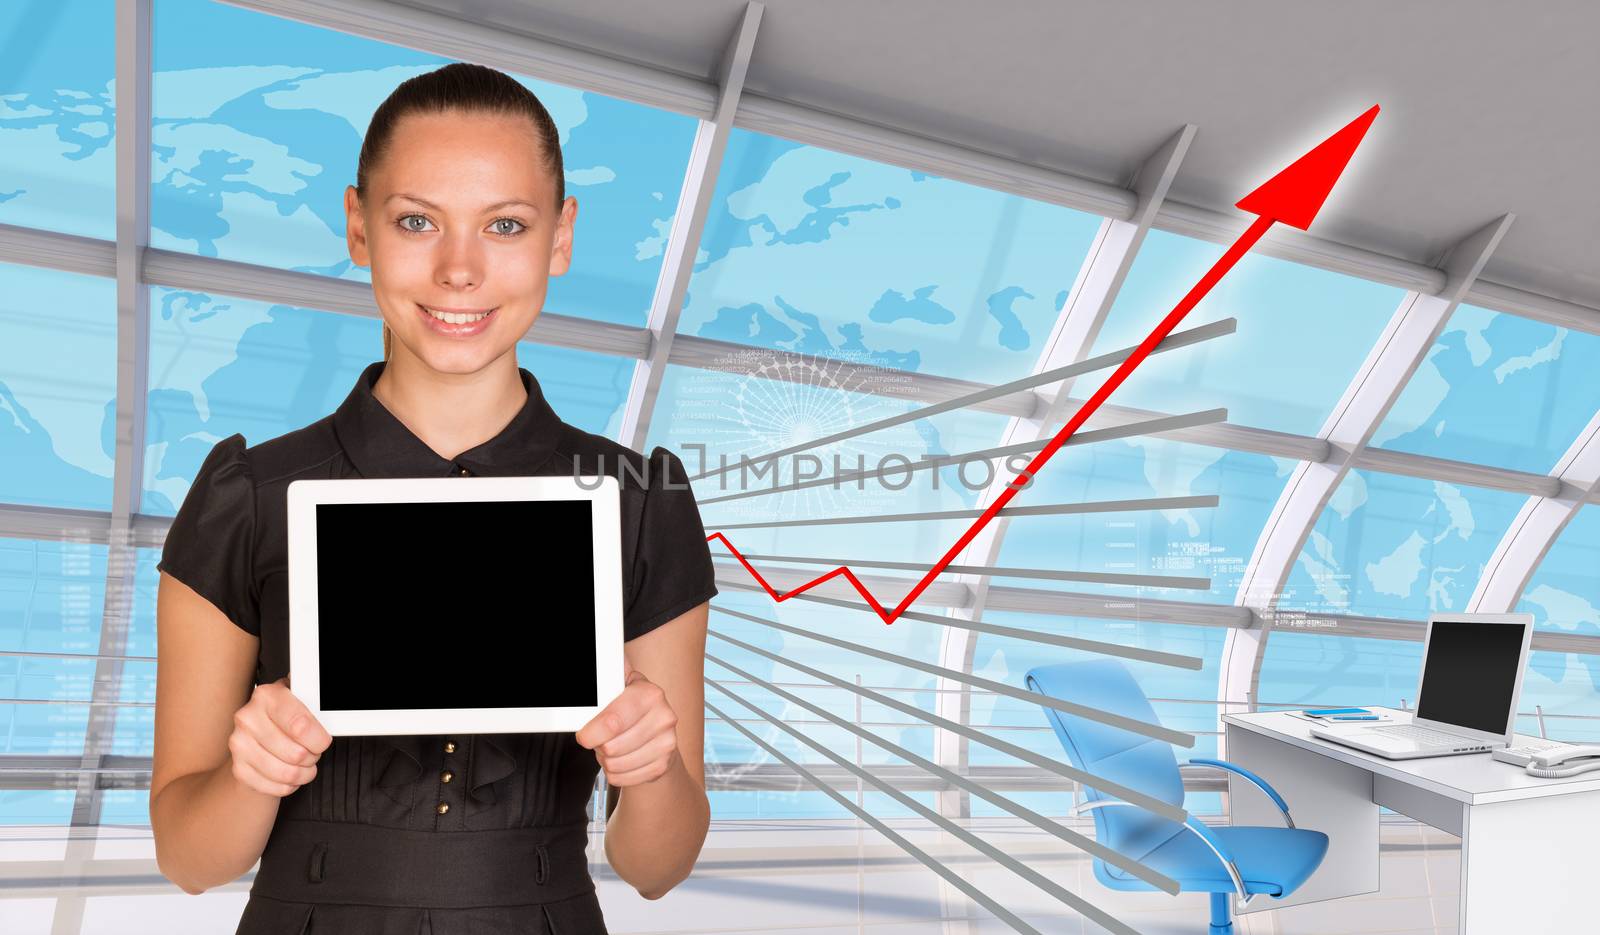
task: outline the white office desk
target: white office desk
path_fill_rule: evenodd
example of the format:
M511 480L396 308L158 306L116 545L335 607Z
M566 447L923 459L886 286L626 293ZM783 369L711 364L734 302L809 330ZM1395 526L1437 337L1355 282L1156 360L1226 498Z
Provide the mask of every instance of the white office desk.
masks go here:
M1228 760L1261 776L1286 799L1296 826L1325 832L1330 840L1328 853L1315 873L1292 895L1283 899L1259 898L1235 910L1245 913L1379 890L1379 806L1386 807L1462 838L1459 931L1465 935L1505 935L1516 932L1580 933L1600 931L1600 770L1553 780L1529 776L1519 767L1493 760L1487 753L1393 761L1311 736L1312 722L1281 712L1223 715ZM1249 782L1229 774L1229 805L1233 825L1282 826L1276 806ZM1410 721L1410 713L1373 707L1392 713L1397 724Z

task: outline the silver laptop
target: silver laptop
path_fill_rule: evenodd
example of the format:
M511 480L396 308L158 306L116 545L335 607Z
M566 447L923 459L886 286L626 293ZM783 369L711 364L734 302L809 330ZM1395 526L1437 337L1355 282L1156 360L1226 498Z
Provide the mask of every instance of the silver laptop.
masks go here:
M1532 614L1438 614L1429 617L1415 713L1411 723L1366 727L1313 726L1312 735L1394 760L1482 752L1509 745L1513 737L1515 714L1533 630Z

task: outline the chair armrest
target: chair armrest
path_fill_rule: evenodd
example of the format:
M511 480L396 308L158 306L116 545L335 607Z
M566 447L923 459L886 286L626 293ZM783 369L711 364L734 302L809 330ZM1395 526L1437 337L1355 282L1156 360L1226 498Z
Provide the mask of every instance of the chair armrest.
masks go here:
M1202 822L1196 816L1190 815L1185 820L1184 827L1190 832L1200 837L1225 869L1242 904L1248 905L1255 894L1248 893L1232 856L1222 841ZM1142 808L1131 803L1118 800L1102 799L1083 803L1068 812L1073 816L1104 807L1122 806Z
M1250 782L1260 789L1274 802L1281 812L1287 827L1295 828L1287 803L1278 792L1269 785L1265 780L1244 768L1230 762L1207 758L1195 758L1188 761L1186 765L1209 766L1233 773Z

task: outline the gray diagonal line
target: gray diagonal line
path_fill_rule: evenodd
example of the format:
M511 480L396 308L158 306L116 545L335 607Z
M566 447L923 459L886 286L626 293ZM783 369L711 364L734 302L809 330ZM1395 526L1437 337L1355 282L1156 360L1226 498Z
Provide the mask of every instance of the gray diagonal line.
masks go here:
M1019 931L1039 935L1043 934L1007 910L961 876L893 830L875 816L851 801L803 766L783 753L706 699L704 707L740 732L752 742L814 785L920 862Z
M1219 504L1218 495L1185 496L1116 500L1001 508L996 517L1010 517L1212 508ZM982 515L983 509L958 510L851 516L729 524L718 524L718 531L743 529L929 521L976 518Z
M145 702L93 699L39 699L17 698L0 698L0 704L9 705L39 705L72 706L107 707L113 708L136 707L155 707L155 702ZM97 680L97 685L102 681L111 681L107 680Z
M1022 578L1202 590L1208 590L1212 584L1210 578L1037 569L996 566L959 565L951 563L942 570L954 574L986 575L992 577ZM933 564L879 560L826 558L754 553L744 553L745 559L806 564L845 565L854 568L863 567L926 572L933 568Z
M1135 930L1045 877L911 797L867 772L841 761L844 766L869 783L991 858L998 864L1021 876L1109 930L1130 935L1140 935ZM804 767L706 701L707 708L846 807L920 861L1020 932L1042 934L955 872L890 829L878 819L817 778ZM809 740L770 714L728 691L711 678L705 680L781 729L804 742ZM821 749L824 754L835 757L831 751Z
M732 494L698 500L700 506L827 485L878 479L889 474L909 474L964 462L997 458L1040 451L1051 444L1053 439L1048 438L958 454L926 458L900 466L882 467L867 471L852 471L763 489L745 490ZM1223 422L1228 417L1225 407L1147 420L1103 429L1074 433L1063 446L1084 445L1144 435L1153 435L1201 425Z
M1176 881L1110 848L1004 796L929 760L904 747L821 708L708 652L707 659L795 704L824 718L834 725L876 745L922 770L960 787L1069 844L1092 853L1173 895L1179 891ZM724 692L753 708L751 704L721 684L705 678ZM825 750L826 754L847 769L854 769L841 755ZM786 720L786 728L798 737L803 733ZM822 746L808 736L805 741L809 745Z
M1194 746L1195 738L1190 734L1024 689L1017 688L1008 684L828 636L736 611L713 604L713 608L723 613L847 650L905 666L1025 701L1046 706L1138 734L1188 748Z
M984 745L1035 765L1066 778L1141 806L1163 817L1179 822L1186 821L1188 814L1186 810L1128 786L1081 770L1005 740L986 734L974 727L959 723L869 688L862 687L816 668L746 642L713 629L708 629L708 633L728 643L824 681L885 706L909 715L937 727L943 727Z
M786 456L889 428L945 412L968 407L993 399L1120 364L1137 348L1132 346L1072 364L912 410L758 456L757 460ZM1238 320L1229 318L1170 335L1153 349L1152 355L1198 343L1235 332ZM704 471L691 477L690 481L721 475L735 469L737 464Z
M909 610L901 613L900 617L1037 643L1057 646L1192 670L1201 670L1204 664L1201 658L1082 638L1042 632ZM794 595L790 598L869 612L871 608L864 603L806 593ZM759 585L719 579L717 584L761 592ZM717 610L736 616L745 617L749 616L717 605ZM759 622L767 622L759 618L749 618Z
M156 656L141 656L83 653L13 650L0 650L0 658L48 658L70 660L119 660L131 662L156 662Z

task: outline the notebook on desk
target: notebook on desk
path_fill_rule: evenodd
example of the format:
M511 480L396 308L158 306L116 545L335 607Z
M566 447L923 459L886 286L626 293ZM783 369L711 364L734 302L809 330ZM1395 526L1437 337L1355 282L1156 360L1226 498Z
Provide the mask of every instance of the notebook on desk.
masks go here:
M1313 723L1332 726L1340 725L1371 726L1376 724L1391 723L1396 720L1394 716L1381 709L1371 709L1369 714L1360 717L1350 716L1318 717L1308 711L1300 710L1287 710L1282 713Z
M1416 713L1411 723L1364 727L1352 722L1313 726L1311 735L1391 759L1404 759L1484 752L1508 745L1513 735L1516 704L1530 646L1533 624L1532 614L1435 614L1430 617L1426 634Z

